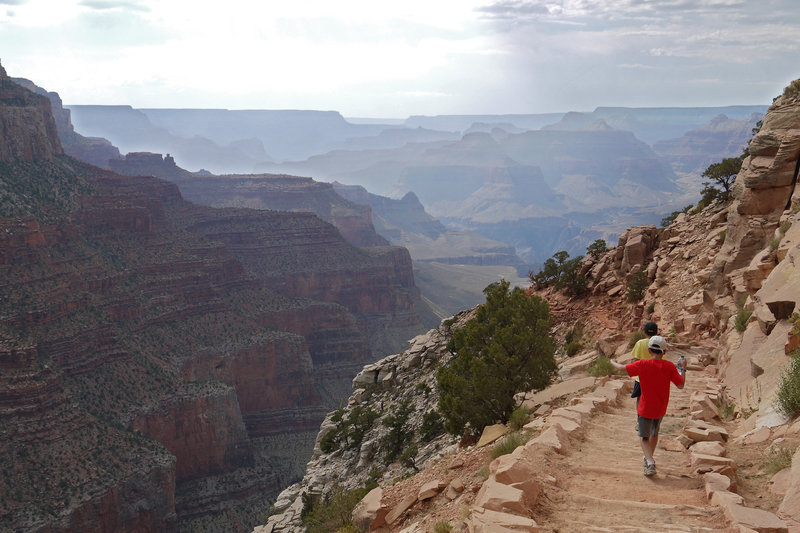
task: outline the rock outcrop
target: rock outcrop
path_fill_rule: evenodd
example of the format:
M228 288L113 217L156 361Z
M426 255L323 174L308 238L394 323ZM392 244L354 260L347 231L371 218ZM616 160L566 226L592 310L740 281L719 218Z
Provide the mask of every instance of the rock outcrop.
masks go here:
M25 89L13 82L0 64L0 136L0 161L9 162L29 161L50 159L64 153L58 137L55 121L51 112L50 101Z
M343 423L352 419L359 413L372 412L375 418L394 414L404 407L412 413L404 425L403 433L409 433L408 446L418 446L418 451L410 458L415 470L423 467L431 459L441 457L441 450L455 445L453 438L442 434L441 428L426 437L422 436L424 419L439 401L435 381L435 369L453 356L446 347L451 335L451 328L465 322L472 313L464 312L454 319L443 322L440 327L411 340L409 349L366 366L352 380L353 391L346 407L327 415L317 437L314 454L307 466L306 475L302 481L284 490L274 504L275 514L270 516L265 527L267 531L303 532L300 517L304 498L326 498L337 488L347 491L358 488L369 482L378 464L382 464L385 451L381 444L389 430L384 423L370 422L358 443L330 445L331 437ZM407 468L395 463L388 469L381 472L380 480L390 480ZM385 522L390 523L405 511L398 508L385 517ZM408 503L408 508L417 501L419 496L415 495ZM347 472L348 476L342 477L341 472Z
M53 116L60 141L65 153L80 160L102 168L107 168L110 160L120 157L119 150L106 139L95 137L85 137L75 132L71 119L70 110L64 108L62 101L58 93L42 89L29 80L22 78L11 78L15 83L32 92L46 97L50 102Z

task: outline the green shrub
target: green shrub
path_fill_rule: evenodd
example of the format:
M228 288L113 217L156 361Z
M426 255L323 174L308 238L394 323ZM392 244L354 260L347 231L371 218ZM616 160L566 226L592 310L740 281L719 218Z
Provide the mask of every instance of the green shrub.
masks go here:
M337 485L333 489L325 501L316 500L304 493L303 498L304 507L301 513L301 520L309 533L328 533L338 531L353 531L353 529L342 529L346 528L352 528L351 519L352 512L357 503L368 493L365 487L348 491Z
M762 465L768 476L771 476L792 465L792 450L784 447L777 447L770 450L764 457L762 461Z
M417 384L415 388L418 393L423 395L426 399L429 396L432 391L432 390L428 384L424 382L422 382Z
M742 333L746 330L747 324L749 320L752 315L753 311L744 309L744 307L740 305L736 315L734 324L735 328L738 332Z
M583 325L579 321L565 333L565 351L568 356L573 356L579 352L583 347L581 341L583 334Z
M514 394L521 391L541 390L549 384L558 367L554 357L555 347L551 334L549 306L545 300L537 296L528 297L521 288L510 289L510 283L504 279L485 288L486 301L463 327L454 331L452 339L448 346L455 356L437 371L437 384L440 392L439 411L445 419L445 429L453 434L461 434L468 423L473 434L478 435L486 425L507 421L515 407Z
M647 308L647 312L648 314L652 314L654 312L655 308L655 301L654 301L650 303Z
M565 337L565 343L568 344L574 341L580 341L582 337L583 333L583 325L579 321L571 328L566 332Z
M577 354L583 347L581 343L577 341L572 341L565 345L565 351L568 356L573 356Z
M569 294L575 296L579 296L585 293L588 287L588 281L585 276L580 274L580 270L583 260L583 256L579 256L569 260L569 253L565 251L559 251L545 261L543 268L537 274L533 274L533 270L529 272L530 281L538 288L545 288L552 285L559 290L564 290Z
M780 234L783 235L788 231L792 224L792 220L786 220L780 224L779 229Z
M414 444L409 445L398 458L398 461L405 467L414 469L414 471L418 471L418 470L415 464L415 459L418 452L418 446Z
M784 89L783 96L788 99L794 98L800 95L800 79L798 79L793 81Z
M420 431L420 437L423 442L428 442L444 432L444 426L442 417L435 409L424 413Z
M527 408L523 406L516 407L512 412L509 418L509 423L512 429L517 430L521 429L524 425L528 423L530 417L531 411Z
M733 420L735 413L735 404L731 402L723 392L718 396L717 402L715 402L718 408L720 418L724 421L728 421Z
M321 450L326 453L331 453L341 447L352 449L359 448L367 431L372 427L373 423L379 416L375 411L362 405L357 405L344 417L346 409L341 408L334 412L331 419L336 426L323 436L320 442Z
M518 431L515 431L508 434L497 443L493 447L490 454L491 458L495 459L503 455L510 454L517 448L525 443L526 439L524 435Z
M607 356L599 355L587 368L587 373L592 376L597 377L603 377L617 374L617 372Z
M608 249L606 241L602 239L597 239L587 247L587 254L597 261L600 257L608 251Z
M449 533L453 531L453 526L449 522L445 521L440 521L435 524L434 529L434 533Z
M410 400L404 399L393 412L385 416L382 423L389 428L389 432L381 439L381 448L384 453L386 462L390 463L402 453L406 445L413 438L413 432L406 427L410 415L414 412L414 408L411 404Z
M627 298L628 302L637 302L642 300L649 283L646 272L642 266L640 270L632 276L627 288Z
M787 368L782 373L778 388L776 400L778 410L790 418L794 418L800 415L800 350L795 350L792 354Z

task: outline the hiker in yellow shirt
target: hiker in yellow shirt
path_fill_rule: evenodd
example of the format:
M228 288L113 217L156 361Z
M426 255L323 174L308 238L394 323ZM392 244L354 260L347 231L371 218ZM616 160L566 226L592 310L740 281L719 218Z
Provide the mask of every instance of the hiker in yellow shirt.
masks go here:
M632 356L636 359L648 359L651 357L648 349L648 345L650 338L658 334L658 327L656 323L649 321L644 324L643 329L644 333L648 337L638 340L635 344L632 351ZM635 377L634 388L631 397L636 399L636 407L638 412L639 397L641 396L641 388L638 376Z

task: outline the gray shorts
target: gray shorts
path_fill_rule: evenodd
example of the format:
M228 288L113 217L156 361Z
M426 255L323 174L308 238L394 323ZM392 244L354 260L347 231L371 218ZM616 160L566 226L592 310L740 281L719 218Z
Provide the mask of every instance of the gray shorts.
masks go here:
M637 414L638 426L638 435L642 438L648 438L651 436L658 436L660 427L660 423L663 417L656 419L647 418Z

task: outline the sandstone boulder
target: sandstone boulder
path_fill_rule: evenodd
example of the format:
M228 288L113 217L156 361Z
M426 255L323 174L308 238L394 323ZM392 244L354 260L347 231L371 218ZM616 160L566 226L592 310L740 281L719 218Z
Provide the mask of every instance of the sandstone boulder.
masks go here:
M384 525L388 511L382 504L383 490L380 486L373 489L357 504L352 513L353 524L363 529L374 529Z
M423 501L432 498L438 494L447 484L439 480L433 480L421 486L418 492L417 498L419 501Z
M701 441L717 441L724 442L728 440L728 433L725 428L700 421L691 421L684 429L684 434L692 440L696 442Z
M531 440L525 445L525 449L529 449L538 447L549 448L561 454L567 454L570 448L569 438L566 432L562 429L560 425L551 425L539 435Z
M506 512L525 513L527 507L525 494L522 490L509 485L502 484L489 477L483 484L474 501L474 506L492 510Z
M705 455L710 455L723 457L725 454L725 449L721 443L717 441L702 441L694 444L690 449L693 453L697 453Z
M736 484L728 477L718 473L709 472L704 474L703 478L705 485L705 490L707 498L710 500L713 493L719 491L727 491L736 492Z
M401 501L386 515L385 520L387 524L391 525L398 521L417 501L417 494L407 496Z
M773 494L786 495L791 487L791 468L785 468L774 475L773 475L768 484L769 489Z
M469 529L470 533L502 533L537 532L541 530L533 519L508 513L479 508L473 508L469 521Z
M789 533L788 526L779 517L772 513L760 509L745 507L735 503L731 502L722 506L725 516L734 524L738 526L743 526L762 533Z
M483 447L496 441L508 433L508 428L501 424L496 424L494 425L486 426L483 431L481 436L476 446L479 447Z

